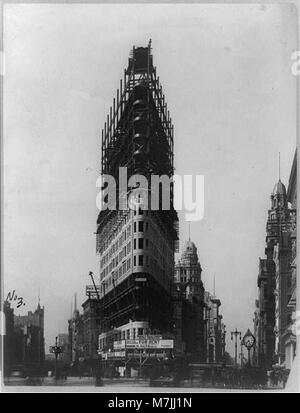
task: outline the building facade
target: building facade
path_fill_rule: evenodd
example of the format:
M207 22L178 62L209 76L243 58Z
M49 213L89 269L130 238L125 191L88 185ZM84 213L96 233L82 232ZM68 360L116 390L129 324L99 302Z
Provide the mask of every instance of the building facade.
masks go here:
M275 266L272 259L270 260L259 258L259 272L257 280L258 292L258 298L256 302L254 333L256 337L256 353L257 365L268 368L272 366L274 357L275 343L274 326L275 328L275 301L274 297L275 283Z
M197 249L194 243L189 240L185 245L180 259L175 267L175 274L173 288L173 317L175 348L175 354L179 354L187 356L191 361L201 363L222 363L225 355L225 329L220 312L221 301L214 295L205 290L201 277L202 269L198 258Z
M214 295L210 294L209 292L205 291L204 298L205 308L206 332L206 363L222 363L224 359L225 353L225 343L224 330L225 328L222 322L222 316L220 312L221 301Z
M45 359L44 327L44 307L41 307L39 303L35 312L29 311L25 316L14 315L15 350L16 361L21 364L34 365L41 366Z
M72 316L68 321L69 350L70 354L70 366L76 370L78 367L80 362L84 361L84 330L83 317L75 305L75 309Z
M189 240L185 245L182 255L175 267L175 276L173 288L174 320L175 351L180 354L184 354L193 359L200 361L206 361L205 329L204 312L204 290L203 283L201 279L201 275L202 269L198 259L197 249L194 243Z
M16 344L15 346L14 323L14 311L9 302L5 301L3 306L3 310L5 318L5 328L3 340L3 358L4 376L8 376L17 360L16 360L15 356L15 352Z
M100 325L101 317L99 304L97 299L89 298L82 304L83 312L82 316L83 320L83 339L84 343L83 352L84 352L83 356L86 361L90 361L93 365L93 361L98 360L98 339L100 332Z
M258 296L254 317L254 334L256 338L255 359L257 365L270 370L274 365L290 368L292 361L295 356L296 346L295 328L296 306L296 201L297 194L296 185L296 152L295 154L289 181L288 191L280 179L274 188L271 198L271 208L268 212L268 219L266 228L267 234L266 239L265 258L259 259Z
M283 341L285 356L285 364L286 368L291 369L293 361L296 355L296 331L297 289L297 224L296 220L297 216L297 149L295 153L291 170L287 192L287 199L290 204L290 222L289 241L290 251L289 262L290 270L289 277L287 281L287 317L286 328L283 334Z
M149 188L144 189L144 182L132 182L127 187L127 180L139 174L151 181L151 175L159 175L173 176L173 127L159 80L156 74L156 69L153 65L153 59L150 43L147 47L133 48L128 65L118 91L102 134L102 173L115 177L117 198L116 208L101 210L97 222L97 251L100 263L100 275L99 304L101 316L100 329L102 335L110 336L111 332L128 324L130 319L133 322L143 322L148 325L151 332L169 333L172 329L172 302L171 291L174 272L174 254L178 238L178 218L173 206L173 183L170 184L169 198L170 204L168 209L162 209L161 197L157 208L146 204L149 199ZM121 206L122 200L130 198L128 208ZM141 189L137 196L131 197L139 183ZM120 167L126 168L126 177L123 169L120 173Z

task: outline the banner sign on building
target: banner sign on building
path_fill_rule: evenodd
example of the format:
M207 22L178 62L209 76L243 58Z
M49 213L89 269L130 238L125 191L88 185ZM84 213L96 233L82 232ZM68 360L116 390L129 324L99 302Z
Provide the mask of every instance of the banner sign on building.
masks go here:
M130 349L173 349L174 347L174 340L166 339L159 339L140 338L136 339L130 340L125 340L115 341L114 344L114 349L125 349L123 348Z

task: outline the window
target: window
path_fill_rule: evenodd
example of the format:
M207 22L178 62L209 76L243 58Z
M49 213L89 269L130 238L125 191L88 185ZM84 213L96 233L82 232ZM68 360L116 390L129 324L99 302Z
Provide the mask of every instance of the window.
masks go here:
M148 222L146 222L145 225L145 231L148 231L149 225L148 227Z
M138 224L138 230L139 232L143 232L144 228L144 222L143 221L139 221Z
M144 256L143 255L139 255L138 260L138 264L139 266L143 266L143 260Z
M130 339L130 330L129 329L126 331L127 335L127 339Z
M138 247L139 249L143 249L143 243L144 239L143 238L139 238L138 241Z
M144 258L146 258L146 266L149 266L149 256L148 255Z
M143 328L138 328L138 336L143 335Z
M134 233L136 233L136 222L134 222Z
M134 239L134 251L136 248L136 239Z
M146 248L148 248L149 242L148 238L147 240L146 238L145 243Z
M136 266L136 256L134 256L134 266Z

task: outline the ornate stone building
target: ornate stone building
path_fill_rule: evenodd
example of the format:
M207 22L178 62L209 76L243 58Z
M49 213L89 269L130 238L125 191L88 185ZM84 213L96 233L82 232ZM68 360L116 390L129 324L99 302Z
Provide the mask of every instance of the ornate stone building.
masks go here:
M69 345L71 367L78 368L79 362L84 360L84 344L83 325L84 327L83 320L83 315L79 313L79 312L75 305L75 309L73 313L72 318L68 321L69 327L68 325Z
M83 346L84 356L85 360L90 362L92 366L97 363L98 357L98 345L100 330L100 324L101 318L99 305L97 299L89 298L82 304L83 312L83 320L84 348Z
M297 229L296 225L297 203L297 150L295 153L290 175L287 193L287 199L290 204L290 229L289 236L290 254L289 258L290 272L287 284L287 319L286 328L283 334L283 342L285 353L285 364L286 368L291 369L293 360L294 360L296 353L296 295L297 263L296 265L297 257L297 253L296 249L297 243Z
M221 303L219 299L205 290L201 278L202 269L198 259L197 248L190 239L185 245L182 255L175 267L175 274L173 290L173 295L175 346L175 352L184 354L194 360L206 363L219 363L223 361L225 346L223 331L222 317L219 311Z
M206 354L204 316L204 289L201 277L202 268L198 260L197 249L194 243L189 240L185 245L181 258L175 266L175 276L173 288L174 316L174 324L175 340L176 346L175 351L179 353L184 353L189 356L195 358L205 361Z
M223 361L225 353L225 339L223 335L224 326L222 322L222 315L220 314L220 310L221 302L218 298L206 291L205 292L204 300L205 308L205 321L206 329L205 333L206 341L205 343L206 347L206 363L220 363Z
M16 361L21 364L27 365L31 364L41 366L45 359L44 330L44 309L39 302L37 308L34 312L30 311L25 316L14 315L15 348L16 354Z
M290 368L291 363L294 357L296 340L293 331L293 318L296 308L296 154L295 154L287 193L285 185L279 180L274 188L271 198L271 208L268 212L265 258L259 258L258 297L254 318L254 331L256 338L255 358L257 365L270 370L275 364Z

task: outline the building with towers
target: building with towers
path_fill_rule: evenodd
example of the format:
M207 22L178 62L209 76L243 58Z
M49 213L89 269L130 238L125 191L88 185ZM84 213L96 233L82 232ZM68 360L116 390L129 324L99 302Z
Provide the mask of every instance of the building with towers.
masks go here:
M268 217L266 227L266 238L265 257L259 259L259 271L257 283L258 287L258 296L254 318L254 329L256 338L255 361L261 368L270 369L275 365L289 366L295 352L293 336L290 328L293 323L293 313L295 309L295 299L296 277L295 273L296 239L296 157L296 153L291 174L288 194L285 186L280 179L276 184L271 195L271 207L268 212ZM290 347L289 352L285 349L287 340ZM285 358L288 352L289 361Z
M223 332L222 316L220 312L221 301L215 296L215 292L212 294L205 290L201 277L202 270L195 244L189 239L186 243L180 258L175 267L175 273L173 289L173 294L174 310L173 317L175 341L175 353L179 355L185 355L189 360L205 363L220 363L224 360L225 344Z
M174 311L175 351L180 354L184 353L189 356L198 360L206 361L205 329L204 314L204 290L203 283L201 279L202 268L198 259L197 249L194 243L189 239L185 245L180 259L175 267L175 273L173 289Z

